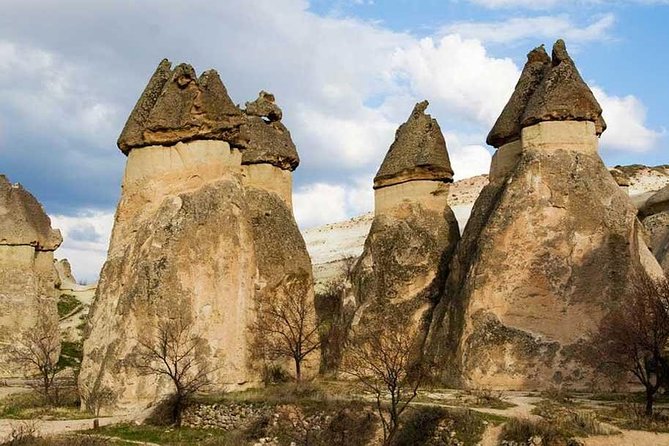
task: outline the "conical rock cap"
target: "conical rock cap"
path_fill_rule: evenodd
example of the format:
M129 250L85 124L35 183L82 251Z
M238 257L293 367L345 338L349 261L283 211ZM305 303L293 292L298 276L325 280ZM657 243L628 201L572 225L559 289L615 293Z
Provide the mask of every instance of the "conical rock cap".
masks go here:
M521 123L524 128L544 121L591 121L595 123L597 134L601 134L607 127L602 117L602 110L594 95L582 78L568 52L563 40L558 40L553 47L551 67L530 99L525 110Z
M220 139L225 140L231 130L243 123L244 117L241 111L234 105L216 71L210 70L202 74L198 80L194 68L187 64L180 64L172 70L170 62L165 58L159 65L133 110L118 140L118 146L126 155L131 149L152 145L171 145L179 142L197 139Z
M422 101L415 106L408 120L397 129L394 141L390 147L388 152L374 179L374 189L415 180L433 180L447 182L452 182L453 175L445 140L437 121L425 112L429 101Z
M551 65L551 60L542 45L532 50L527 56L527 60L513 93L488 135L486 142L490 145L498 148L505 144L519 139L521 132L521 122L528 102L540 84Z

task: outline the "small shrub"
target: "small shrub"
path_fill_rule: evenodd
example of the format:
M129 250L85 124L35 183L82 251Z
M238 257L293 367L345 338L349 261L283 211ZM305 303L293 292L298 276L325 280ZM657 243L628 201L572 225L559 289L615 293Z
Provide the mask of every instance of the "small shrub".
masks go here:
M57 303L57 308L58 314L61 319L73 312L76 308L81 306L81 304L77 298L72 295L64 294L60 296L60 297Z
M176 395L173 394L165 397L158 401L149 415L145 420L145 424L152 426L161 427L170 426L174 424L174 412L177 401Z
M425 407L411 411L406 420L402 425L392 443L393 446L408 446L426 444L432 437L439 423L447 414L446 410L439 408L429 407Z
M258 417L251 421L244 430L243 433L244 440L249 441L253 441L258 440L267 436L272 420L270 416L265 414Z
M550 423L544 420L538 421L534 421L526 419L519 419L515 418L508 421L503 427L501 437L501 441L512 442L522 445L528 444L531 438L541 438L541 446L563 446L567 440L563 434L554 426Z
M83 358L83 342L79 341L80 342L61 341L61 353L57 365L61 369L70 367L78 369Z
M542 397L560 404L570 404L574 403L573 396L569 391L561 387L553 387L540 393Z
M377 422L376 416L368 409L361 404L352 402L338 410L332 418L326 428L321 432L318 444L324 446L362 446L370 444L376 430Z
M271 385L284 383L291 382L292 378L288 372L280 365L276 364L267 364L263 366L262 375L262 380L265 385Z
M36 439L38 438L37 433L37 427L36 422L31 420L32 421L25 421L20 423L12 424L8 442L5 443L10 446L27 446L35 443Z

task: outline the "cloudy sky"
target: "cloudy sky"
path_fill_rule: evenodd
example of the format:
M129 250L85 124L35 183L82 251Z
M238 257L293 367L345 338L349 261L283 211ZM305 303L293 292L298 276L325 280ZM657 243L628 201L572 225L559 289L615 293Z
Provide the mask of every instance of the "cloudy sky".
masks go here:
M43 204L67 240L56 255L70 258L77 277L95 281L105 255L125 159L114 143L146 81L162 58L193 64L197 71L217 68L235 103L253 100L261 88L275 93L303 160L295 175L295 214L303 228L364 213L372 208L371 180L400 123L407 118L414 103L425 98L444 131L457 179L487 172L491 151L484 137L511 93L528 50L540 44L551 45L556 38L565 38L573 58L603 106L609 129L602 138L601 153L607 164L668 164L669 126L669 59L665 56L669 36L669 0L169 0L2 0L0 19L0 172L25 185Z

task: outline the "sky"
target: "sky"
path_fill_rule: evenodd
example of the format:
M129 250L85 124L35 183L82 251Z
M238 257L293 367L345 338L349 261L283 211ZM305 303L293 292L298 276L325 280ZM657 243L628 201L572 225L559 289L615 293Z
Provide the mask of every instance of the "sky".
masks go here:
M25 186L41 202L66 240L55 256L69 258L78 279L95 281L105 257L126 159L115 143L128 115L159 61L166 56L174 63L190 62L199 73L212 67L219 72L234 102L241 104L256 98L261 89L274 93L300 154L301 164L294 174L294 204L296 217L302 229L369 212L373 207L372 179L394 137L397 126L407 119L415 103L426 98L444 133L457 180L487 172L492 152L484 138L511 94L529 50L543 43L548 49L557 38L564 38L577 66L602 105L609 128L601 138L600 153L607 165L638 163L652 165L669 163L669 87L669 62L665 46L669 39L669 0L188 0L3 0L0 21L0 173Z

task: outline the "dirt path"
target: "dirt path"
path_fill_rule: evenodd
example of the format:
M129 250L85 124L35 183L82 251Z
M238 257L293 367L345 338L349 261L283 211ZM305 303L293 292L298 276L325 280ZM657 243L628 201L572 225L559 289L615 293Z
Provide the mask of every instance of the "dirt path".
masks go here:
M585 446L669 446L669 434L665 433L658 434L656 433L641 431L637 431L621 430L621 434L608 436L593 436L583 439Z
M26 424L35 427L37 433L42 436L53 435L92 429L93 427L94 417L89 419L69 420L26 420L0 419L0 443L8 440L14 428L22 424ZM146 414L142 413L134 413L126 415L111 417L103 417L99 418L99 425L104 426L127 422L132 422L144 419Z

